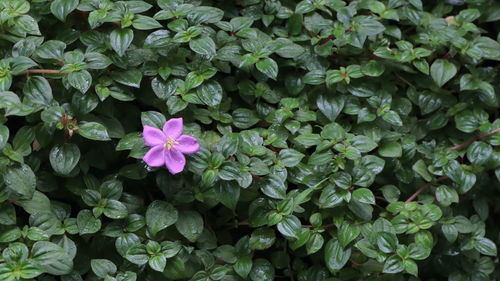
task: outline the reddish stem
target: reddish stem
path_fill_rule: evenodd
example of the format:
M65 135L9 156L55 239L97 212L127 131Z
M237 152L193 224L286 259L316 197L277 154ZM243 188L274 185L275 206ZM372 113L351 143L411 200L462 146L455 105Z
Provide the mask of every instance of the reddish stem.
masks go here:
M470 139L461 144L455 146L450 149L454 150L459 150L468 146L474 142L474 141L482 139L488 137L497 133L500 132L500 128L498 129L496 129L482 135L477 136Z
M320 226L318 227L325 228L329 228L335 226L335 224L327 224L325 225ZM304 225L304 227L311 228L316 228L315 226L311 225Z
M363 266L366 264L360 264L356 262L351 258L352 259L349 259L352 265L353 264L355 266Z
M39 74L68 74L65 72L61 72L60 70L42 69L30 69L14 74L15 75L22 75L34 73Z
M459 150L468 146L474 142L474 141L483 139L484 138L488 137L497 133L500 132L500 128L491 131L487 133L480 135L479 135L468 140L461 144L451 147L452 150ZM434 184L432 183L428 183L420 188L405 201L407 203L412 201L421 193ZM435 181L438 182L445 180L449 178L448 176L442 176Z
M405 201L405 203L408 203L412 201L421 193L427 189L434 184L432 183L428 183L420 188ZM449 178L448 177L448 176L442 176L435 181L438 182L443 181Z

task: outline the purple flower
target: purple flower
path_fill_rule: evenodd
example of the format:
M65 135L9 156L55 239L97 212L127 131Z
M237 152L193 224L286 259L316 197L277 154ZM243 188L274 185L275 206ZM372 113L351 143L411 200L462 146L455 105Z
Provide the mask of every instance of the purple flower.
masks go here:
M200 146L196 138L186 135L182 135L183 129L183 118L174 118L167 121L164 125L162 130L148 126L144 126L143 135L145 144L152 147L145 155L143 159L149 166L156 167L165 165L171 174L176 174L184 170L186 162L185 158L183 154L191 154L196 153L200 150Z

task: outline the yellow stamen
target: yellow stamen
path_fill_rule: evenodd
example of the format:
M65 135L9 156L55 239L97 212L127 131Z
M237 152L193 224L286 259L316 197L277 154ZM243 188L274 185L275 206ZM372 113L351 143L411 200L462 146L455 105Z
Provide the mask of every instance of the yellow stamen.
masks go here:
M176 144L180 144L177 141L170 136L169 136L166 141L164 145L164 147L165 147L169 150L173 149L173 147L174 149Z

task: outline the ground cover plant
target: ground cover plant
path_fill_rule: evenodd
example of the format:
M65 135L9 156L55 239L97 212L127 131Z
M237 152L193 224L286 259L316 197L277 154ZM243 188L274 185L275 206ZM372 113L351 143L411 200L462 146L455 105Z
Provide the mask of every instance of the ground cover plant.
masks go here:
M500 241L500 116L500 2L493 0L358 0L156 0L134 1L88 0L1 0L0 13L0 281L24 280L67 281L253 280L331 281L348 280L385 281L414 280L482 281L497 280L500 274L497 245Z

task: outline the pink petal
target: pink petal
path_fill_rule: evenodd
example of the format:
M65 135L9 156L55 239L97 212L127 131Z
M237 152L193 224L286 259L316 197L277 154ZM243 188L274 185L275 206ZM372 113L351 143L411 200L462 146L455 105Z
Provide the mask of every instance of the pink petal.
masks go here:
M165 142L167 138L166 137L162 131L156 128L148 126L144 126L143 131L143 137L146 145L149 146L163 145Z
M153 167L157 167L161 166L165 164L165 147L162 145L158 145L153 147L147 152L143 158L143 159L149 166Z
M196 153L200 150L200 146L197 139L191 136L186 135L182 135L177 139L175 140L179 143L175 145L175 149L185 154L191 154Z
M172 118L165 123L163 127L163 131L166 136L171 138L176 139L181 136L181 135L183 131L183 118Z
M170 172L172 174L176 174L184 170L184 168L186 163L184 155L180 152L174 149L170 150L166 150L165 153L165 163L167 168Z

